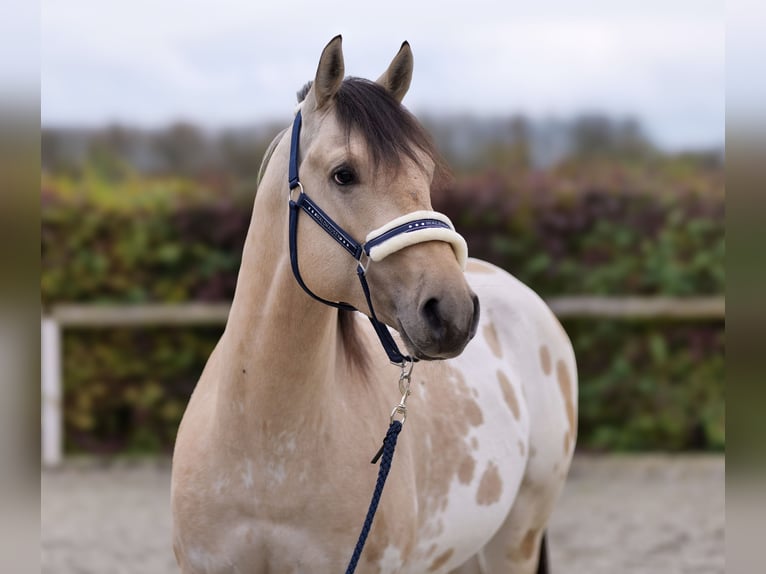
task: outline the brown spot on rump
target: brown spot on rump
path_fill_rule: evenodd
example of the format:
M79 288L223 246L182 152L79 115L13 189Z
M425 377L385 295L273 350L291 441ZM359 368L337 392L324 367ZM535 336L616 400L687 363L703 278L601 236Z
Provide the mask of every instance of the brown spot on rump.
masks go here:
M525 453L525 448L524 444L521 440L517 441L517 442L520 454L523 457Z
M494 462L490 461L481 478L477 492L476 501L479 505L491 505L499 500L502 492L502 482L497 465Z
M544 374L549 375L552 369L552 365L550 353L548 348L546 345L542 345L539 350L541 366Z
M471 399L465 401L464 406L464 411L466 418L471 426L480 426L483 422L483 414L477 402Z
M473 477L474 473L475 465L475 461L471 455L467 455L463 460L458 469L458 478L460 483L466 485L470 483Z
M483 333L484 337L489 345L494 355L498 358L502 358L502 352L496 330L493 323L489 322L484 326Z
M479 445L479 443L477 437L472 437L470 442L471 446L474 450L478 449Z
M535 551L537 535L537 531L533 529L528 529L519 546L510 548L507 553L507 557L515 562L524 562L530 560L533 556Z
M466 265L466 270L470 272L487 274L491 274L495 273L495 269L481 262L474 260L469 260Z
M463 373L460 370L452 368L451 373L454 377L458 389L463 396L464 412L466 419L471 426L479 426L484 422L483 414L479 405L471 396L464 395L472 395L471 390L465 380Z
M569 372L563 360L558 360L556 365L557 369L557 377L560 389L564 400L569 426L569 431L573 436L576 432L576 422L575 407L573 401L573 391Z
M429 568L429 572L434 572L443 566L452 556L455 550L451 548L445 552L435 558Z
M534 445L530 445L529 450L529 454L530 458L534 458L537 454L537 450L535 446Z
M519 421L520 415L519 405L514 391L506 375L502 371L498 370L497 375L505 401L509 407L515 419Z

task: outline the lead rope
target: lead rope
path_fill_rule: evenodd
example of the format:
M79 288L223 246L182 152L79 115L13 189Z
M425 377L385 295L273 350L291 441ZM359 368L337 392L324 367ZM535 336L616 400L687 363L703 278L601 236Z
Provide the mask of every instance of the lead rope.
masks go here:
M353 574L356 568L370 530L390 468L399 433L402 429L402 424L399 420L394 420L389 427L378 455L373 460L373 464L379 456L381 459L377 480L368 511L350 561L346 570L346 574Z
M411 375L414 363L410 362L408 366L405 360L402 364L402 371L399 381L399 390L403 394L399 404L395 406L390 415L390 425L380 449L372 459L370 464L376 464L380 458L380 464L377 481L363 525L345 574L353 574L356 568L371 528L391 465L398 437L406 420L407 411L406 402L410 394ZM401 416L401 420L397 420L396 416Z

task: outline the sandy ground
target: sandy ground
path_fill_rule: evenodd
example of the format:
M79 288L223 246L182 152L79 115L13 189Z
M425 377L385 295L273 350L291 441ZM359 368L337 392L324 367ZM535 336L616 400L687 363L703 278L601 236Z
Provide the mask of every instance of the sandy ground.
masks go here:
M577 456L564 492L553 517L549 535L552 569L558 574L629 574L724 573L724 460L722 456L693 456L671 457L651 455L623 457ZM45 574L152 574L177 573L170 543L169 462L164 461L102 465L92 462L69 463L61 469L42 473L42 532L41 571Z

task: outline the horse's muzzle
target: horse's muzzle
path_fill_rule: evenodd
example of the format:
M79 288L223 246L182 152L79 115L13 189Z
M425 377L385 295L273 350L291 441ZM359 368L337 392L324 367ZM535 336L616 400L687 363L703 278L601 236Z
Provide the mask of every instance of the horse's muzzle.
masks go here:
M411 353L419 359L428 360L448 359L459 355L468 343L475 335L480 315L480 306L478 298L474 293L469 291L469 296L456 296L449 293L433 294L422 299L418 306L416 317L408 321L400 321L400 332L405 343Z

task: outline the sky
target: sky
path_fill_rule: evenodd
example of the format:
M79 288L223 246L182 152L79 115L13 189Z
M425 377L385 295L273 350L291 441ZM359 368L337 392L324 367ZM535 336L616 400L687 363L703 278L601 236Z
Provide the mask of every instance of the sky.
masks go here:
M210 0L43 0L41 6L40 84L42 125L51 126L97 126L115 122L150 127L185 119L209 127L233 127L273 120L290 121L297 88L313 77L322 48L335 34L342 33L347 74L375 79L382 73L404 40L409 40L415 57L415 74L404 104L415 113L499 116L521 113L540 119L594 112L639 118L654 141L669 149L723 146L725 126L725 17L723 0L644 0L637 2L586 0L489 1L485 0L426 2L391 0L384 2Z

